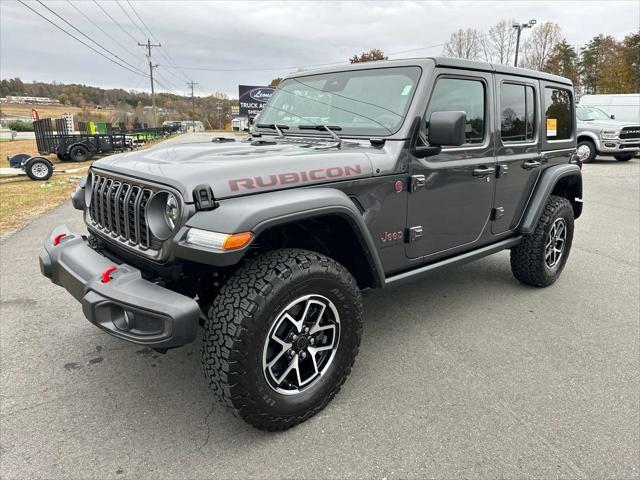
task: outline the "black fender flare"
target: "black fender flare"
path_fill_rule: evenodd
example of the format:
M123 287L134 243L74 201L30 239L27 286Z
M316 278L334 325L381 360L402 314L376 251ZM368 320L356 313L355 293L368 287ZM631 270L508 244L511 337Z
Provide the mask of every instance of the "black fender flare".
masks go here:
M523 218L520 228L520 232L524 234L528 234L533 232L541 215L548 198L552 193L557 184L563 179L570 177L576 177L575 179L578 183L578 197L581 201L576 203L575 198L570 200L574 207L574 211L577 207L576 218L580 215L581 211L582 183L581 170L579 166L575 164L564 164L547 168L541 173L541 177L538 182Z
M226 199L219 201L219 207L213 210L198 212L187 221L186 226L177 236L176 255L184 258L192 256L193 252L187 251L199 248L185 243L187 228L191 227L225 233L234 233L250 231L257 237L263 232L270 228L299 220L322 216L338 216L347 221L358 241L371 271L374 286L383 287L385 279L384 270L373 239L363 217L351 199L342 191L332 188L301 188ZM218 264L230 265L240 261L246 250L247 246L243 250L221 253L217 257L228 257ZM200 254L198 260L203 261ZM206 253L211 258L211 252Z

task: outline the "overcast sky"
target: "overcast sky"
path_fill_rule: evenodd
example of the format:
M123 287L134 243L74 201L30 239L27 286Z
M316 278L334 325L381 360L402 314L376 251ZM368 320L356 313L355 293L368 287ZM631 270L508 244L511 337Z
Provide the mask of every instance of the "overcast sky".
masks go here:
M639 0L621 1L546 1L398 2L389 0L382 2L295 1L287 2L258 2L152 1L130 0L133 7L182 72L172 69L170 60L154 49L154 63L159 64L160 82L176 93L185 94L187 90L185 76L198 82L195 95L205 95L219 90L237 98L237 84L261 85L300 67L346 61L352 54L379 47L392 58L441 55L443 46L428 47L446 42L453 30L470 27L486 30L502 18L524 21L534 18L539 22L552 21L559 23L568 42L578 47L600 32L619 39L640 28L640 4ZM2 78L19 77L24 80L52 81L141 90L149 90L149 80L115 65L62 32L15 0L0 0L0 73ZM133 40L146 41L145 29L125 0L119 2L97 0L122 28L117 25L91 0L73 1L75 8L66 1L42 0L45 5L101 45L137 69L148 71L143 49ZM32 7L101 52L107 54L37 2L28 2ZM97 26L82 17L78 10L87 15Z

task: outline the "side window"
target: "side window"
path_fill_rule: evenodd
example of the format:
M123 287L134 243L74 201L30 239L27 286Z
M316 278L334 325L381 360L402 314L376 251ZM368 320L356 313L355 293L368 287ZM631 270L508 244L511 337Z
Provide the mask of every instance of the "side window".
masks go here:
M535 110L534 91L533 87L518 84L502 83L500 91L501 133L501 138L504 143L513 142L525 142L533 140L535 133Z
M571 94L566 90L549 87L545 87L545 104L546 136L548 140L560 140L571 138L572 128Z
M466 144L483 144L485 133L485 90L484 83L478 80L457 79L449 78L441 78L437 82L433 91L425 117L428 122L432 112L440 111L464 111L466 115Z

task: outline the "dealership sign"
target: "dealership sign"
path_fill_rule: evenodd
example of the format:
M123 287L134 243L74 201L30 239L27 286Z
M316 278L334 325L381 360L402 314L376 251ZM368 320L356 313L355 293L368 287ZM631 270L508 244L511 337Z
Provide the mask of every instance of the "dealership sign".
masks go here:
M239 85L239 114L253 117L260 113L260 112L275 90L273 87L253 86Z

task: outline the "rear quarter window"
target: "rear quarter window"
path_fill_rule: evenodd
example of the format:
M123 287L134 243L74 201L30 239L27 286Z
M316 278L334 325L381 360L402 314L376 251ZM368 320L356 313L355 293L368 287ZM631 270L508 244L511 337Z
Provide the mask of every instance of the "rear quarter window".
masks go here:
M565 140L571 138L573 127L573 121L571 95L569 91L564 89L551 87L545 87L545 110L546 136L547 140Z

